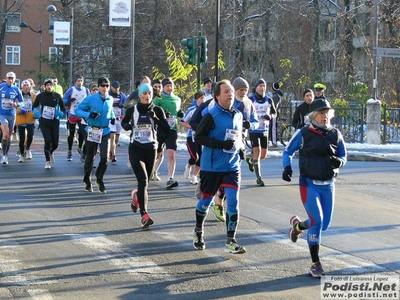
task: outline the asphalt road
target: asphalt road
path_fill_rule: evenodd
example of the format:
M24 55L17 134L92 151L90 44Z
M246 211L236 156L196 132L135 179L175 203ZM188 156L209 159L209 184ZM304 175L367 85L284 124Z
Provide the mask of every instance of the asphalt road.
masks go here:
M296 180L286 184L281 178L281 162L279 158L269 158L261 164L267 187L255 187L254 174L243 164L241 199L241 217L237 239L249 251L241 256L224 253L225 225L214 218L211 212L207 218L205 230L206 251L196 251L192 244L196 200L193 196L195 187L182 177L187 157L185 152L179 150L176 176L180 184L172 191L165 190L166 174L166 160L161 169L162 182L151 182L149 212L155 223L149 231L140 228L140 215L130 211L130 191L136 186L133 171L126 166L127 145L118 146L118 162L109 165L105 178L108 194L84 193L82 179L83 167L76 154L72 163L66 160L67 151L64 131L61 138L60 149L55 152L56 162L51 170L44 170L43 146L40 132L36 132L32 160L17 164L17 157L10 155L10 165L0 165L0 299L229 299L320 299L320 281L307 275L310 262L306 241L302 239L295 244L288 240L289 218L296 213L303 219L306 215L299 198ZM331 228L323 234L320 258L328 275L364 274L381 274L400 275L400 237L399 162L350 161L342 170L337 182L336 208ZM13 142L11 153L15 154L16 146Z

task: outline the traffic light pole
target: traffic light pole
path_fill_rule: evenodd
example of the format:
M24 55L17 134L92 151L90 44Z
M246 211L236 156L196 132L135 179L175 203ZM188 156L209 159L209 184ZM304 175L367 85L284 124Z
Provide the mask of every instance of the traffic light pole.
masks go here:
M197 65L197 91L201 90L200 89L201 68L202 65L200 57L201 57L201 53L202 49L201 45L202 31L202 25L201 20L198 20L197 27L198 25L198 29L197 46L197 58L198 56Z

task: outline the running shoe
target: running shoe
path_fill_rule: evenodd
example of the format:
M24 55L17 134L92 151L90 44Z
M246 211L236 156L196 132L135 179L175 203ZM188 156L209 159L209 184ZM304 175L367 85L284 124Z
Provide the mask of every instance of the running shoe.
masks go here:
M68 151L67 157L67 161L72 161L73 159L72 155L72 151Z
M98 187L99 192L105 194L107 193L107 191L104 184L102 180L96 180L96 184Z
M80 156L80 159L81 163L84 163L86 158L86 156L83 152Z
M313 263L309 271L309 273L312 277L316 278L320 278L320 277L325 275L325 273L320 262L316 262L318 263Z
M24 157L25 156L21 155L18 160L19 163L23 163L24 161Z
M214 214L217 220L221 221L222 222L226 222L226 220L223 206L222 205L218 205L214 204L213 208L212 206L212 211Z
M32 159L33 155L32 157L32 153L31 150L27 149L25 153L25 158L29 160L30 159Z
M151 225L155 223L154 222L147 213L143 215L141 219L142 227L143 228L147 228Z
M198 232L195 230L194 229L193 240L193 245L195 249L200 250L204 250L205 248L205 243L203 235L203 232Z
M272 144L274 145L270 146L270 148L275 148L273 149L278 148L278 145L276 144Z
M117 159L115 155L112 157L112 158L111 162L115 162L113 163L117 162Z
M293 243L297 242L298 238L302 236L303 232L303 230L297 229L297 226L301 221L298 216L292 216L290 220L291 228L289 232L289 238Z
M248 169L249 167L250 172L254 172L254 166L252 162L251 161L250 162L251 158L247 156L245 159L245 160L248 165Z
M77 152L80 156L81 155L83 151L82 148L77 148Z
M265 185L265 184L261 177L258 177L256 181L256 185L260 187L266 186Z
M52 164L56 163L55 162L54 154L52 152L50 155L50 163Z
M51 162L49 161L47 161L44 168L47 169L51 169Z
M133 191L132 189L131 196L132 200L131 204L131 208L134 213L136 213L138 211L139 207L139 203L137 195L137 191L135 188Z
M8 157L9 156L6 155L2 156L2 158L1 163L4 164L8 164Z
M235 239L233 239L228 243L226 243L227 250L226 251L233 254L241 254L246 253L246 249L242 246L239 245Z
M191 175L191 166L188 164L186 164L184 173L184 177L187 179L189 179Z
M167 181L166 185L166 189L170 190L171 189L178 186L178 182L176 181L177 180L171 179Z
M154 181L161 181L161 179L158 172L156 172L151 175L151 180Z
M87 192L93 192L93 189L92 184L90 180L89 180L85 182L85 185L84 190Z
M197 185L199 181L198 182L198 177L196 175L192 175L191 183L194 185Z

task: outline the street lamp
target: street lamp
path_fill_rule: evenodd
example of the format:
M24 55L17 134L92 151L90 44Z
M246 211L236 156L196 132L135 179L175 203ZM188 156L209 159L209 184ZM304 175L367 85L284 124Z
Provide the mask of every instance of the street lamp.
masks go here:
M63 16L70 19L70 53L69 72L69 87L73 86L73 31L74 13L74 9L75 8L71 7L71 12L70 16L65 16L62 12L57 10L57 8L53 5L49 5L47 8L47 12L57 12L57 11Z
M39 29L38 31L33 29L33 28L26 23L25 22L21 22L19 26L21 28L28 28L32 31L40 34L39 52L39 71L40 75L42 71L42 26L40 23Z

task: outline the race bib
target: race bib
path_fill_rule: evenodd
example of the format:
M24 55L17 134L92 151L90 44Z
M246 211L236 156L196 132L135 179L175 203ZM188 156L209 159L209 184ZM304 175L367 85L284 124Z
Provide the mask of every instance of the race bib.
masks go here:
M13 108L12 103L13 105L13 101L9 98L2 98L2 109L7 110L11 110Z
M32 109L32 100L30 99L25 99L22 103L22 108L27 111L31 111Z
M45 106L44 106L42 114L42 118L47 119L54 119L55 113L55 107Z
M97 128L89 126L88 130L88 134L87 139L88 141L98 143L100 144L102 139L103 131L103 129L101 128Z
M170 116L172 117L167 118L168 123L170 127L170 129L173 129L176 124L177 120L175 116Z
M143 144L146 143L150 143L154 141L152 133L152 129L150 124L142 124L135 127L133 129L131 141L131 142L135 141L139 142Z
M227 153L234 153L238 151L241 147L240 148L241 140L241 132L237 130L231 129L226 129L225 137L224 140L234 140L234 146L231 150L227 150L223 149L224 152Z
M113 108L114 112L115 118L118 119L121 117L122 112L121 108L115 107Z

